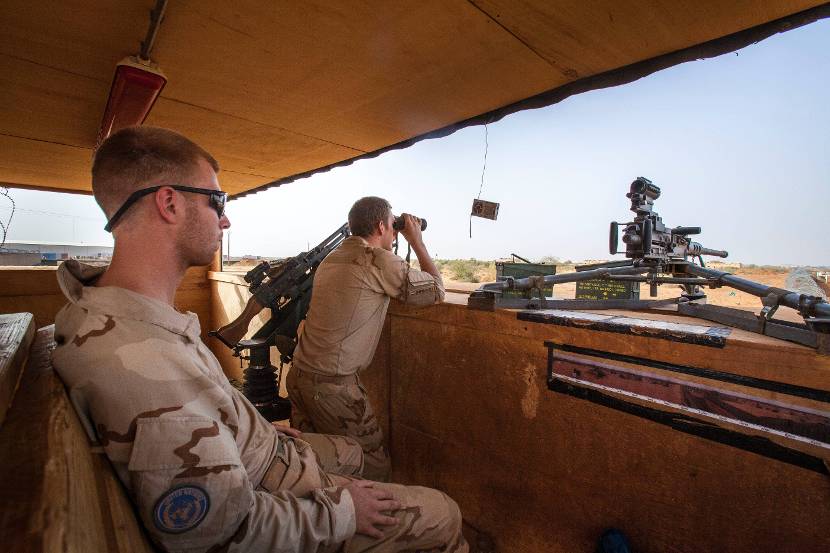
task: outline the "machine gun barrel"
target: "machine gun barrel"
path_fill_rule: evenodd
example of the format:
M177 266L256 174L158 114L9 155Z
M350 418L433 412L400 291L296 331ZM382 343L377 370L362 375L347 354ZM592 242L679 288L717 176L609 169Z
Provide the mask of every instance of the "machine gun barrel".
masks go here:
M724 258L728 257L728 252L723 250L718 250L707 248L696 242L690 242L688 249L687 254L694 257L704 255Z
M546 275L542 277L532 277L517 279L508 279L493 283L488 283L481 286L480 290L495 292L501 292L513 289L518 290L526 290L549 285L582 281L595 279L613 275L636 275L649 272L651 268L644 266L632 266L628 265L620 267L604 267L590 270L554 275Z
M763 298L773 295L778 297L778 305L783 305L801 312L803 316L824 317L830 317L830 304L819 299L812 301L809 296L747 280L729 273L698 266L690 263L684 266L684 271L689 274L700 277L717 281L734 289Z
M724 258L728 257L728 252L724 250L717 250L701 247L700 251L700 255L705 255Z
M610 280L626 282L655 282L659 284L674 284L701 285L707 282L703 279L692 277L685 278L681 277L663 277L653 276L647 277L623 275L612 275L607 276Z

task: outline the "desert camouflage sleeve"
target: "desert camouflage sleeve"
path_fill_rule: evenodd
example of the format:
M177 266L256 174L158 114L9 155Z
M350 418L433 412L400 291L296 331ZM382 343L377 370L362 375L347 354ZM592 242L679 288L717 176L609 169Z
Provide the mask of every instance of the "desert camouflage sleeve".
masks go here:
M288 493L274 495L255 489L241 460L236 434L247 431L235 426L228 415L234 407L232 401L222 388L208 379L197 378L166 382L166 390L150 397L142 393L131 394L132 399L142 398L145 406L154 401L152 397L164 396L168 408L156 403L133 419L135 436L127 468L130 485L141 519L155 541L167 551L295 551L311 553L349 538L355 532L354 507L349 491L337 488L315 489L300 498ZM104 412L97 422L99 430L109 422ZM118 433L110 431L106 439L117 439Z
M154 418L137 419L135 440L128 468L133 492L143 522L154 539L167 551L215 551L217 546L225 546L224 551L283 551L316 552L321 545L329 545L348 539L354 532L354 508L349 491L338 488L316 490L301 498L285 493L274 495L254 489L242 464L232 429L209 417L181 415L175 412Z
M411 305L426 306L442 302L446 294L441 276L436 277L424 271L413 269L403 259L391 252L387 252L378 248L374 258L373 269L384 292L390 296Z

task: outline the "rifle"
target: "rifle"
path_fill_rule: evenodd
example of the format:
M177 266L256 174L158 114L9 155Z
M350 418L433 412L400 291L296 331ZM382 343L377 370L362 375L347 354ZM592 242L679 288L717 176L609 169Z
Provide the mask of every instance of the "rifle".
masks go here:
M639 176L632 184L626 196L631 200L630 210L635 213L634 221L627 223L610 222L609 251L613 255L618 253L619 230L622 226L626 260L614 261L571 273L514 279L510 277L498 282L484 284L469 296L468 308L490 310L497 307L572 309L638 309L661 308L674 304L678 313L732 325L747 330L789 340L816 348L823 353L830 353L830 305L820 298L758 283L706 267L702 256L728 257L728 252L705 247L688 237L701 233L701 227L666 227L661 218L653 209L654 201L660 197L661 189L647 179ZM649 283L651 297L657 296L657 287L662 284L679 284L684 291L679 298L668 300L548 300L541 291L545 286L596 279ZM735 309L705 305L704 286L711 288L726 286L760 297L764 306L757 316ZM806 322L802 325L773 319L773 314L781 305L797 310ZM540 297L533 301L499 298L505 290L523 290L538 291Z
M249 366L244 372L243 393L268 420L285 420L290 414L290 402L278 395L278 391L282 365L291 361L297 341L297 332L299 325L306 315L310 301L314 276L319 265L325 257L341 244L350 234L347 223L343 225L312 249L285 260L268 262L264 261L249 271L244 277L252 294L239 317L217 330L208 333L233 350L233 355L249 361ZM251 321L265 308L271 308L271 319L248 340L242 339L247 333ZM276 346L280 354L280 370L270 363L270 346Z

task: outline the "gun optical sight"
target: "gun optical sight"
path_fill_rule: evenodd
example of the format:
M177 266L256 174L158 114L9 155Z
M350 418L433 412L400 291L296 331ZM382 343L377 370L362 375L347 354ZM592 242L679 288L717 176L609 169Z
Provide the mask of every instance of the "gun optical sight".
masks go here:
M643 177L639 177L631 183L629 197L630 198L634 195L642 195L652 200L657 200L660 196L661 192L659 187L653 184L650 180Z
M393 229L397 231L402 231L405 227L405 222L403 216L399 216L394 219L393 225ZM427 220L422 218L421 221L421 229L422 231L426 230L427 226Z

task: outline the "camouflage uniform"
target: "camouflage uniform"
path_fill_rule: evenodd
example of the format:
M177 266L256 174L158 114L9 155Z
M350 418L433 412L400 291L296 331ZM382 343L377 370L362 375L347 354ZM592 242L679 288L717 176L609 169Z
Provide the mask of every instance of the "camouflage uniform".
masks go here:
M346 435L361 443L365 457L364 477L385 482L389 477L390 460L383 444L382 432L358 376L359 372L370 364L378 343L391 296L414 305L429 305L443 301L444 291L442 279L409 267L402 258L383 248L371 248L362 237L352 236L347 239L321 263L316 272L311 303L287 379L287 388L293 404L292 425L303 431Z
M351 493L343 487L360 474L363 456L357 444L336 436L307 436L321 449L316 453L306 441L282 434L258 414L245 397L229 384L215 358L200 339L199 321L193 313L181 314L162 302L117 287L85 287L103 271L71 261L63 264L57 273L60 285L71 302L57 315L54 366L68 387L70 397L90 436L100 443L137 507L142 522L156 542L168 551L264 551L335 552L426 550L468 551L460 535L460 515L454 502L440 492L426 488L385 485L405 507L393 513L400 523L385 530L381 541L355 534L356 519Z

